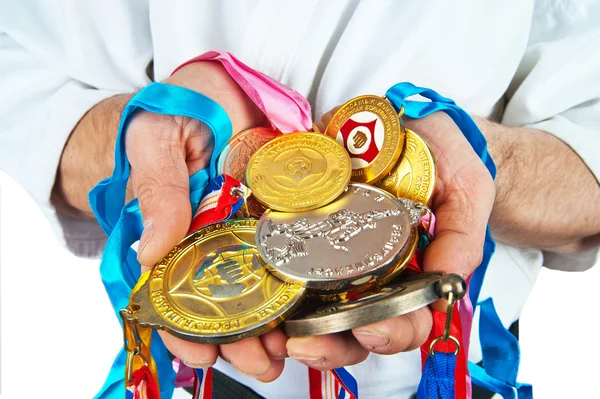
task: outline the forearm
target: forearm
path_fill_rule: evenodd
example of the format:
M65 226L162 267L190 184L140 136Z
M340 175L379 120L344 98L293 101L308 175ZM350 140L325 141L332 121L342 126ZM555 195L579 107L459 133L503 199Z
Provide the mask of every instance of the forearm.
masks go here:
M503 126L476 117L477 122L487 139L490 153L497 164L496 189L496 198L490 221L492 233L496 239L513 245L546 249L556 251L575 251L591 245L597 245L600 231L600 187L597 180L578 155L567 145L553 135L537 130L525 128Z
M52 196L53 203L60 210L76 217L93 217L87 198L88 193L98 181L110 175L113 169L115 141L121 114L132 94L124 94L107 99L93 107L79 122L71 134L62 154ZM234 133L265 123L264 116L219 64L211 62L201 62L184 67L171 77L165 80L165 83L186 87L204 94L213 99L223 107L231 119Z

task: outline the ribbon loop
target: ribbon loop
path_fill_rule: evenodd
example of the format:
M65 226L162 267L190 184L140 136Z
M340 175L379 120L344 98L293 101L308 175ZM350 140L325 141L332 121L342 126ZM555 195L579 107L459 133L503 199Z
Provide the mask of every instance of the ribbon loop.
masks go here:
M130 167L125 149L125 138L128 124L140 109L159 114L184 116L197 119L208 126L214 137L214 150L208 167L190 177L190 199L194 213L210 178L215 178L217 171L216 166L218 156L231 136L232 132L231 122L222 107L204 95L185 88L159 83L152 83L143 89L129 101L122 114L115 149L115 166L111 177L103 180L94 187L89 196L91 207L104 232L109 236L100 266L101 277L112 305L116 312L127 306L130 293L140 277L140 266L137 260L137 254L131 247L141 236L143 230L141 213L136 199L125 205L125 191L130 172ZM162 398L172 397L174 374L168 353L157 333L153 330L152 337L151 353L159 371L159 384ZM127 357L125 352L122 348L106 381L96 398L123 398L125 369Z

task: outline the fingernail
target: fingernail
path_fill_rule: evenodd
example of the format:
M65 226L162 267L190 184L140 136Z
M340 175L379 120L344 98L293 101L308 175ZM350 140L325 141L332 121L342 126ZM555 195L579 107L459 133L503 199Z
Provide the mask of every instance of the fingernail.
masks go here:
M365 330L358 330L354 332L356 338L363 347L367 347L368 349L373 348L377 348L386 346L390 343L390 339L386 335L375 333L371 331Z
M213 365L213 363L195 362L191 361L187 361L183 359L180 359L184 364L191 368L197 369L200 368L205 368L209 367Z
M270 366L270 362L268 362L267 366L264 370L263 372L256 373L250 372L246 370L241 370L241 369L237 367L235 363L231 363L232 365L235 369L237 371L241 374L257 379L265 375L268 370Z
M317 366L321 365L326 361L326 357L314 357L302 355L291 355L292 358L305 364L305 365L312 366Z
M148 243L151 241L154 231L154 224L152 220L146 220L144 223L144 227L142 235L140 239L140 245L138 253L138 260L141 257L147 247Z

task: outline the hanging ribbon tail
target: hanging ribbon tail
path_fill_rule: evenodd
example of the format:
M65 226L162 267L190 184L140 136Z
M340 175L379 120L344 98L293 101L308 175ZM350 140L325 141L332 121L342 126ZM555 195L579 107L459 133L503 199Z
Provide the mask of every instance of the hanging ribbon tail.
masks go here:
M212 368L200 369L194 369L196 376L194 387L194 393L192 399L213 399L212 376Z
M187 388L195 387L194 386L197 376L194 369L184 364L178 357L173 360L173 368L176 374L176 376L174 381L175 387L180 388L182 387Z
M331 372L336 380L340 386L338 391L336 394L337 399L358 399L358 385L356 379L344 368L342 367L331 370Z
M311 107L307 100L297 92L266 75L251 68L227 52L209 51L186 62L173 71L174 73L181 68L192 63L202 61L219 61L230 75L265 115L273 127L283 132L310 131L312 127Z
M472 373L473 383L485 389L500 393L506 399L512 398L527 399L532 398L532 387L528 384L521 384L516 382L520 360L519 344L515 336L504 328L495 310L492 298L488 298L480 303L480 338L482 349L482 361L484 368L470 362L469 369Z
M152 373L149 367L144 366L133 372L131 380L126 389L126 398L139 399L160 399L160 394Z
M456 356L452 353L436 352L434 356L428 356L423 369L423 375L418 388L417 395L417 399L455 399L454 381L454 377L456 365Z

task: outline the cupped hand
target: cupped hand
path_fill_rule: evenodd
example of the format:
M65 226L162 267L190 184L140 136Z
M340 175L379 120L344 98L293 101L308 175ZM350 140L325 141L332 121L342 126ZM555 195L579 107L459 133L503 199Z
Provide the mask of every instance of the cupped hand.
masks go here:
M142 111L135 116L129 125L126 138L126 150L131 166L131 183L133 194L138 199L143 218L144 229L140 242L138 256L143 271L147 271L175 246L187 233L192 217L189 196L189 176L207 166L212 156L214 141L209 128L197 120L185 117L160 115ZM164 331L158 331L168 350L188 365L195 368L212 366L219 355L242 373L266 382L276 379L282 372L286 355L285 343L287 339L280 329L276 329L264 335L225 345L213 345L193 343L179 339ZM216 63L204 62L184 67L166 81L171 84L183 86L203 93L219 103L231 117L234 133L256 126L264 124L264 116L247 98L238 86Z
M431 148L436 159L437 181L432 200L432 208L436 216L435 238L424 253L423 269L427 272L457 273L465 278L470 275L481 262L487 222L490 216L495 196L495 185L489 173L451 118L444 113L438 112L418 120L405 120L406 126L424 138ZM427 307L414 312L342 333L289 339L286 346L289 355L311 367L323 370L361 363L370 352L388 355L415 349L424 343L432 327L431 313ZM337 108L324 115L316 125L322 133ZM441 301L433 305L436 310L445 311L445 304Z

